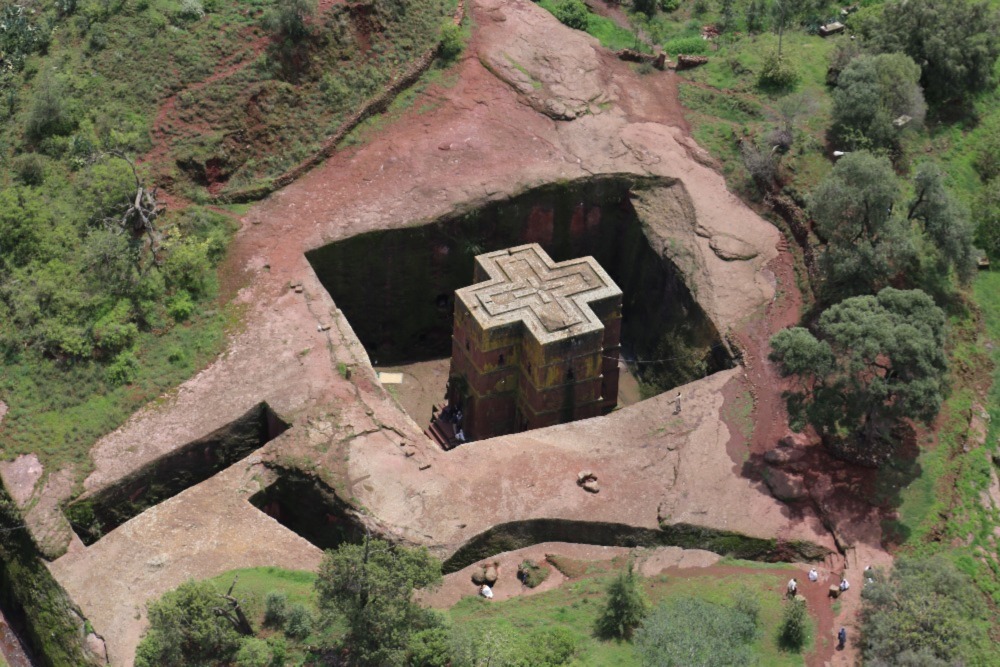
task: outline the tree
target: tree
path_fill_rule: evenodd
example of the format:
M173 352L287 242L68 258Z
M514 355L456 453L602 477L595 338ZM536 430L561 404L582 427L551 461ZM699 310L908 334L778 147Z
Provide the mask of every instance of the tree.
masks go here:
M853 297L827 309L820 317L816 336L805 328L795 327L778 332L771 340L771 360L777 363L783 376L798 376L799 386L787 394L794 427L800 428L807 422L813 424L837 453L859 461L876 464L891 452L890 430L904 418L930 422L940 409L947 365L944 350L944 314L923 291L885 288L876 295Z
M777 57L780 62L782 55L783 35L786 29L794 22L796 18L802 11L805 4L805 0L774 0L770 8L773 28L778 35L778 42Z
M189 581L150 605L148 615L150 625L137 650L135 667L191 667L214 664L218 662L233 659L240 645L241 634L230 620L217 611L223 608L221 597L210 583Z
M698 598L680 597L659 606L647 617L636 634L635 646L644 666L653 667L735 667L753 664L751 646L757 635L758 629L754 620L745 612L726 606L711 603Z
M992 664L996 654L987 634L989 612L976 585L950 562L940 557L920 559L901 557L895 562L891 574L866 585L862 592L861 628L862 632L861 649L865 664L886 667L893 665L947 666L959 664Z
M956 100L965 101L971 95L993 85L992 71L1000 50L1000 22L996 13L987 2L972 0L922 0L918 2L893 0L883 6L882 11L870 20L861 22L858 29L868 47L882 53L904 52L922 68L921 84L930 103L938 107Z
M315 0L279 0L275 8L267 15L266 20L267 25L274 35L281 40L296 44L309 37L310 33L308 22L316 12L316 5Z
M750 35L763 31L765 15L763 4L763 0L749 0L746 6L745 13L745 20L747 31Z
M827 242L819 260L824 280L823 290L829 300L876 291L887 284L899 265L913 254L911 234L898 218L891 214L900 189L889 160L863 152L853 152L841 158L830 173L812 192L809 209L814 221L817 234Z
M353 661L358 664L383 666L403 664L411 634L434 624L428 614L411 599L414 589L439 585L441 581L441 565L425 548L413 549L393 546L382 540L366 538L364 545L342 544L335 550L326 553L320 567L316 584L319 607L329 621L336 613L343 614L348 626L346 643Z
M597 630L600 635L609 638L631 639L634 630L639 626L649 607L648 601L639 587L639 583L634 571L633 565L630 561L626 570L620 573L608 586L605 606L597 621Z
M832 92L834 133L845 146L852 149L863 148L893 148L897 146L900 132L921 125L927 109L919 83L920 67L906 55L894 53L871 56L861 56L852 60L839 74L836 87ZM898 128L893 121L907 115L911 119Z
M809 634L808 616L805 601L796 598L789 601L784 608L778 632L778 643L785 650L797 653L801 651L807 642Z
M975 272L973 241L974 230L967 209L952 196L945 186L945 175L940 166L932 162L923 162L917 168L913 180L914 195L907 205L905 213L907 221L918 224L924 235L924 255L928 261L924 275L946 277L953 268L961 283L969 283Z
M975 234L975 244L985 251L989 257L1000 260L1000 178L994 178L985 185L980 192L975 205L975 218L978 222Z

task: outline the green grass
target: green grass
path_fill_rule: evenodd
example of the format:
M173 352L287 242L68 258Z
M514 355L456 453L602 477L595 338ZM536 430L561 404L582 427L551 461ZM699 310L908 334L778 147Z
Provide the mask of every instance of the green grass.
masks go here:
M609 665L625 667L641 664L629 643L600 640L593 636L593 629L604 599L606 587L614 575L601 575L565 583L557 589L536 595L520 597L500 602L483 600L477 597L464 598L449 610L448 614L456 626L473 626L504 620L526 634L537 628L560 626L573 633L578 643L578 651L572 665L602 667ZM773 574L754 574L740 573L717 577L712 576L672 577L664 575L642 580L644 588L653 605L674 596L691 596L722 604L729 604L733 592L740 586L746 586L757 595L761 603L762 636L753 646L761 665L780 667L804 664L802 656L783 653L777 647L775 638L783 604L780 593L776 591L776 579Z
M601 45L609 50L633 49L642 47L634 32L617 24L614 20L590 12L588 18L587 33L598 39ZM558 0L542 0L537 4L553 14Z

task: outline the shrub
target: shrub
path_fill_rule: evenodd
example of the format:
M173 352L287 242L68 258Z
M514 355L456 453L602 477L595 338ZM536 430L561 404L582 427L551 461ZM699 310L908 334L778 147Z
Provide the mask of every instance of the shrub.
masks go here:
M446 21L442 25L440 33L440 55L443 60L447 62L451 62L457 59L464 49L464 41L461 28L450 21Z
M539 629L531 633L527 640L524 664L548 667L566 664L570 662L577 650L577 638L572 631L564 627L555 627Z
M762 88L776 90L784 90L792 87L798 82L798 73L789 65L784 57L778 55L776 51L769 51L764 57L763 63L758 78L758 85Z
M643 664L667 667L710 667L750 665L752 656L751 646L757 635L757 626L748 614L737 609L711 603L698 598L680 597L661 605L648 616L636 634L635 646Z
M180 290L167 302L167 312L175 321L180 322L186 321L194 313L196 306L189 293L184 290Z
M185 290L195 297L203 295L208 285L208 277L210 265L205 244L185 240L172 247L162 267L167 283L173 287Z
M524 560L518 567L523 583L530 588L535 588L547 579L549 572L548 568L539 565L531 560Z
M580 30L586 30L589 23L589 11L584 3L580 0L559 0L553 12L554 16L562 23L572 28Z
M273 661L273 656L271 648L267 641L254 637L247 637L242 640L239 650L236 655L236 667L269 667Z
M681 54L688 55L693 55L705 53L708 49L708 42L698 37L690 37L688 38L681 38L670 40L664 43L663 47L664 51L670 54L677 55Z
M119 353L112 362L106 369L106 377L109 383L116 385L124 385L132 383L138 375L140 364L136 356L130 350L126 350Z
M265 18L266 25L270 31L280 38L288 40L293 43L297 43L309 36L308 20L313 16L316 10L316 3L312 0L279 0L275 9L268 13Z
M294 603L288 607L287 618L284 628L285 634L289 637L295 639L303 639L311 633L313 626L313 618L311 613L307 607L301 603Z
M288 615L288 605L287 594L282 591L271 591L266 595L265 602L265 606L264 621L265 625L275 628L283 628L286 623Z
M665 12L671 12L675 11L679 8L680 4L680 0L659 0L659 5L661 10Z
M778 632L778 644L783 650L799 653L807 642L809 633L806 605L804 601L797 599L792 599L784 608Z
M14 172L19 181L25 185L32 186L36 186L40 185L44 182L45 174L45 167L44 158L36 153L29 153L18 156L14 161L13 166Z
M76 127L76 123L69 99L62 85L52 78L46 78L39 83L32 99L25 125L25 131L28 138L35 143L51 136L61 136L69 134Z
M413 667L447 667L453 663L453 652L447 630L441 627L436 627L417 632L411 636L408 648L409 660L407 664Z
M91 26L88 42L88 49L95 52L102 50L107 47L108 41L108 37L107 32L103 23L96 23Z

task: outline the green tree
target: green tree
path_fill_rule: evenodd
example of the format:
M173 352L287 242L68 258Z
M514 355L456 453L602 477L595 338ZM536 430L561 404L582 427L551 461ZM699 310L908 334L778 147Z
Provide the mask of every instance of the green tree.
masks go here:
M994 664L995 646L991 646L987 632L989 612L975 583L943 557L917 558L899 557L889 575L866 585L862 592L862 629L861 650L866 665L885 667L892 665L967 665Z
M266 25L276 37L294 44L301 42L310 36L309 20L314 16L316 9L315 0L279 0L274 8L266 17Z
M240 646L241 637L232 624L214 610L221 607L222 599L210 583L189 581L150 605L148 614L149 628L138 646L135 663L137 667L192 667L213 665L222 661L232 660Z
M753 664L752 644L758 633L756 622L746 613L730 607L716 604L698 598L680 597L662 604L649 614L636 634L635 646L643 665L649 667L739 667Z
M658 0L632 0L632 7L634 11L639 12L651 18L656 14L659 8L659 4Z
M403 665L411 635L434 624L431 616L411 599L414 589L438 586L441 581L441 565L425 548L413 549L393 546L379 539L366 539L364 545L342 544L335 550L326 553L320 567L316 584L319 607L328 620L341 613L348 625L347 646L355 663L363 665Z
M994 178L983 187L978 196L975 205L975 218L978 222L975 233L975 244L985 251L989 257L1000 260L1000 178Z
M745 20L747 32L752 35L760 32L764 29L765 15L763 0L749 0L746 6L745 13Z
M778 643L784 650L797 653L801 651L809 640L809 624L805 601L798 599L792 599L785 605L778 631Z
M1000 51L1000 20L988 2L972 0L922 0L918 2L891 0L870 20L859 22L858 28L867 47L882 53L904 53L920 65L922 71L921 84L930 103L936 107L955 100L965 100L970 96L993 85L993 68Z
M778 332L771 340L771 359L778 363L783 376L798 376L799 386L788 394L789 408L795 427L800 428L806 422L813 424L838 453L864 462L877 463L891 451L890 430L903 419L915 419L928 423L936 416L941 404L947 367L944 349L944 314L923 291L885 288L876 295L853 297L829 308L820 316L816 335L803 328L795 327Z
M621 572L608 586L605 605L597 621L597 631L602 637L630 639L634 631L641 623L649 608L649 603L639 586L639 582L630 561L626 570Z
M953 269L960 282L969 283L975 271L973 241L974 231L967 208L954 198L945 186L945 174L938 164L931 162L923 162L917 167L913 180L913 194L905 209L906 220L917 225L922 233L922 255L926 260L920 275L944 280Z
M922 124L926 110L923 94L919 84L920 67L903 53L856 57L839 74L836 87L832 92L834 133L845 146L852 149L863 148L892 148L897 146L899 134L905 129L911 129ZM905 115L912 119L900 128L893 121Z
M899 218L891 214L899 192L899 185L889 160L863 152L853 152L841 158L830 173L815 189L810 198L810 210L818 235L827 242L819 259L824 280L823 291L830 301L849 296L876 291L887 284L899 265L913 256L912 235Z

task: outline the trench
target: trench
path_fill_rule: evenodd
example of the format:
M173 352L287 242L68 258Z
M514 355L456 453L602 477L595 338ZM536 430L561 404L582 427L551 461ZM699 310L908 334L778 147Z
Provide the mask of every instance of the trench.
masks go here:
M471 284L475 255L528 243L539 243L555 262L592 255L623 291L621 344L623 356L646 398L732 366L732 360L713 323L698 304L674 263L656 251L629 195L635 190L674 187L672 180L626 175L609 175L545 185L505 199L467 207L439 218L400 228L365 233L310 251L305 255L322 283L348 320L375 366L393 366L448 358L451 353L455 290Z
M658 529L637 527L618 523L543 518L510 522L496 525L470 539L443 563L443 572L447 575L496 554L519 549L546 542L562 542L634 548L641 547L676 546L688 549L701 549L714 552L726 557L767 562L820 561L830 553L828 549L806 541L788 541L752 537L731 531L718 530L687 524L664 524Z
M365 534L365 528L354 516L352 509L338 497L335 491L317 479L302 475L285 472L274 483L255 494L248 499L251 504L283 525L321 549L334 549L342 543L359 543Z
M83 646L85 623L79 611L45 565L6 489L0 485L0 615L6 627L0 628L0 653L12 667L61 667L91 664Z
M89 546L114 529L150 508L209 478L263 446L285 431L289 426L263 401L234 421L148 464L114 484L102 489L94 494L74 501L64 508L64 513L80 539Z

